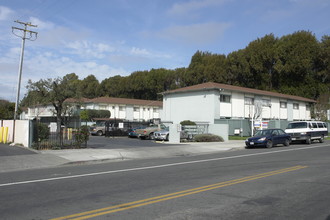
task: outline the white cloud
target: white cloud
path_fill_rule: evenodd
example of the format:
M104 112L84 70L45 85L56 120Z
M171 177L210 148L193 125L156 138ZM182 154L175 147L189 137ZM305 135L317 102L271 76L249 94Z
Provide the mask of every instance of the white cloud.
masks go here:
M9 8L2 6L0 6L0 21L2 21L9 20L14 13L14 11L13 11Z
M89 42L90 41L73 41L75 42L70 42L65 45L67 48L71 49L71 53L76 54L82 57L89 58L87 57L93 58L97 58L99 59L104 58L107 53L110 53L115 51L115 48L114 48L107 44L101 43L97 43L97 44Z
M167 28L155 33L156 36L174 41L177 41L181 43L187 44L191 44L206 45L211 43L217 40L223 36L225 31L232 25L229 23L222 23L211 22L207 23L195 24L190 25L174 26Z
M148 50L144 49L140 49L140 48L133 47L130 52L132 55L136 55L149 56L151 54Z
M168 12L169 14L174 15L184 15L189 13L190 12L205 8L215 6L221 5L228 0L192 0L194 1L190 1L179 3L175 3L172 7Z

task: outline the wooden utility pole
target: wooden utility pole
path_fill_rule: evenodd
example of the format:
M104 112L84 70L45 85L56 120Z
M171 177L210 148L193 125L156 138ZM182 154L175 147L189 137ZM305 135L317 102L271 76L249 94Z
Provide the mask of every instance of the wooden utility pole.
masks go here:
M20 37L22 39L22 43L21 50L19 68L18 77L17 92L15 105L14 120L18 119L17 118L17 114L19 101L20 89L21 83L21 79L23 63L24 52L25 42L26 39L29 40L33 41L37 39L37 32L31 31L27 29L28 26L33 27L37 27L37 25L32 25L31 22L22 22L17 20L15 22L20 24L24 26L24 28L12 27L12 33L16 36ZM21 35L15 33L15 31L20 31L21 33Z

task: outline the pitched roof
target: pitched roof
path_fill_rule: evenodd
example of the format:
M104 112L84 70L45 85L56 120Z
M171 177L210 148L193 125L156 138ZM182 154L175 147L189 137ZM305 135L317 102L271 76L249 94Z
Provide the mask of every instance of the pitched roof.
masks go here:
M134 99L123 98L105 97L99 97L91 99L83 98L79 100L73 99L69 99L65 101L68 102L72 102L91 103L97 103L116 104L126 104L133 105L152 106L156 106L161 107L163 106L163 102L161 101L150 100Z
M298 96L290 95L274 92L268 91L249 88L236 86L225 84L216 83L210 82L206 82L208 83L199 84L187 87L177 89L164 92L161 94L166 94L179 93L195 91L207 90L220 89L234 91L236 91L244 93L254 94L259 95L276 97L285 99L289 99L294 100L308 102L313 103L317 102L315 100L302 97Z

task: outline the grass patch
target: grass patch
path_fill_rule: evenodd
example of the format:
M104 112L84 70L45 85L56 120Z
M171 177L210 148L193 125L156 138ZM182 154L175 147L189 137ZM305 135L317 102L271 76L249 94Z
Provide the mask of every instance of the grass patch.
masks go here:
M231 140L246 140L247 138L248 137L234 136L229 136L228 139Z

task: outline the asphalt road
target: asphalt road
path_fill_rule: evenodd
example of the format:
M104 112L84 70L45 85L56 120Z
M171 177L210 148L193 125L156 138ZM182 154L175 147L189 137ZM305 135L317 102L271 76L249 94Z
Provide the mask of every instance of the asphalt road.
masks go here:
M293 145L289 147L278 147L270 149L251 149L201 156L117 162L90 165L70 166L48 169L42 169L5 173L0 173L0 207L1 219L91 219L157 219L161 220L194 219L311 219L321 220L330 219L330 161L330 146L327 142L322 144L316 143L309 145Z

